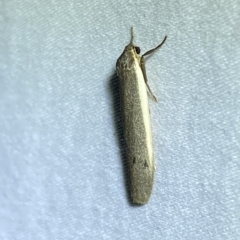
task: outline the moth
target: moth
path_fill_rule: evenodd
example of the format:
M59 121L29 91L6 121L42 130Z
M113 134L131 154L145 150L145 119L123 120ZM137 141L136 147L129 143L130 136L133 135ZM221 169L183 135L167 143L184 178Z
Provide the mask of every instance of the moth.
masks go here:
M133 44L134 35L132 27L131 29L131 41L125 48L123 52L117 61L116 68L120 83L119 90L120 88L120 101L124 134L125 144L130 177L130 192L133 203L140 204L146 204L149 200L153 186L155 168L153 146L153 140L150 119L150 114L148 100L148 93L156 100L148 84L145 66L145 57L153 53L163 45L167 38L167 35L158 46L148 51L141 56L140 55L140 48Z

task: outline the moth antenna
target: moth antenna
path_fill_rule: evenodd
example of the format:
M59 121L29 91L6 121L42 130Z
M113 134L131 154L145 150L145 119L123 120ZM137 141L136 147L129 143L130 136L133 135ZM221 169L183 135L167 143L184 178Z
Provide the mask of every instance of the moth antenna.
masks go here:
M134 31L132 26L131 29L131 39L130 44L133 44L134 35Z

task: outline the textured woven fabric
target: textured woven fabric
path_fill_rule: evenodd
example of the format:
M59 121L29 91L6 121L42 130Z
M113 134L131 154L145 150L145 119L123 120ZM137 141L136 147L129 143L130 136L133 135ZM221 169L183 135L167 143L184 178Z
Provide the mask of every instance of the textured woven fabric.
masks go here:
M139 239L240 240L240 46L240 4L238 0L221 1L161 0L144 1L122 0L65 1L53 0L0 0L0 239L8 240L83 239ZM166 34L168 39L162 48L147 60L146 65L150 87L158 99L157 104L150 99L151 118L154 137L155 158L157 167L153 192L149 203L141 207L132 206L129 201L122 144L115 67L116 60L130 40L130 26L135 28L135 43L139 45L143 53L159 44Z

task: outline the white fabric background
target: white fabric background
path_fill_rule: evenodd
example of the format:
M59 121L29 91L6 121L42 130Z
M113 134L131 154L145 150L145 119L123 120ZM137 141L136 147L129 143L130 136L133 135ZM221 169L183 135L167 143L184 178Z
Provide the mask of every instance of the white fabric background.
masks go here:
M0 239L12 240L53 239L177 239L240 240L240 2L236 0L199 1L183 0L142 1L125 0L79 1L41 0L0 0ZM121 149L115 78L114 74L116 61L129 41L131 25L135 30L135 42L144 52L160 43L166 34L168 39L164 46L147 61L147 70L150 86L159 100L157 104L150 100L151 115L157 168L154 189L149 203L141 208L130 205L127 194L123 155Z

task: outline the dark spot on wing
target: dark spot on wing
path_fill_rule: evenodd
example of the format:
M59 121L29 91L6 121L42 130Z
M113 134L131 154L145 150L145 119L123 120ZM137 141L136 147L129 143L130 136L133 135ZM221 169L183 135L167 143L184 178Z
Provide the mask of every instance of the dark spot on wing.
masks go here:
M144 167L148 167L148 164L146 160L145 159Z

